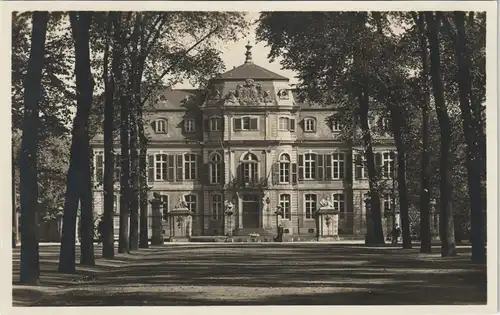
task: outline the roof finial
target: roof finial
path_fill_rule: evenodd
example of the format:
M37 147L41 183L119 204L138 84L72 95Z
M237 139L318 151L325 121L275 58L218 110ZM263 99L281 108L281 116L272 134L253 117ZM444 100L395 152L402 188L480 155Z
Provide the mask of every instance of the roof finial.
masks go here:
M246 56L245 64L246 63L253 63L252 56L252 51L251 53L252 44L251 46L250 42L249 40L246 46L245 46L247 50L245 54Z

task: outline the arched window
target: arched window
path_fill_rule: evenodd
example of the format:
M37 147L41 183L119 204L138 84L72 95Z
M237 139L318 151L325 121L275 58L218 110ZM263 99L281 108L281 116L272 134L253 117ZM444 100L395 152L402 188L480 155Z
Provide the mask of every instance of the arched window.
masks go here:
M155 121L155 132L158 133L166 133L167 131L167 121L164 119L159 119Z
M256 156L252 153L247 153L244 157L242 161L242 173L243 181L246 183L257 181L258 177L258 160Z
M211 184L219 184L221 183L222 163L222 159L219 153L213 153L210 157L209 161L210 181Z
M285 183L285 184L290 182L290 156L285 153L281 155L279 165L279 182L281 183Z

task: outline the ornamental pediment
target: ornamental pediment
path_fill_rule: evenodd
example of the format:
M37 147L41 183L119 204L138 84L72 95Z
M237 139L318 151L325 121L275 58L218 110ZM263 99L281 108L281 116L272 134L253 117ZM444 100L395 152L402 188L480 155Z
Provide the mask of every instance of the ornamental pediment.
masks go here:
M236 86L236 89L230 91L223 97L223 101L224 105L242 105L246 106L253 105L259 105L263 104L276 103L272 96L271 92L263 89L262 85L258 84L257 85L253 79L247 79L244 84L240 84Z

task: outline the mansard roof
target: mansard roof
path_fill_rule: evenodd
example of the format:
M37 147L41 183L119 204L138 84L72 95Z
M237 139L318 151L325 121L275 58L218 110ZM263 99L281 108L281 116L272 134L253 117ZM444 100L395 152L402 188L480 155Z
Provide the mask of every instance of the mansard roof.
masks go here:
M198 89L176 89L166 88L158 95L157 100L154 105L154 109L159 110L185 110L190 107L199 107L202 102L203 91Z

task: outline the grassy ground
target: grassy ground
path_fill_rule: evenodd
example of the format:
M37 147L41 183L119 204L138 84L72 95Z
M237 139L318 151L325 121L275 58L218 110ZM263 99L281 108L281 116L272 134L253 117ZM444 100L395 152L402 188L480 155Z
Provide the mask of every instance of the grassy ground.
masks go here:
M470 248L459 248L459 257L441 258L436 247L433 254L419 254L418 249L404 250L389 246L381 248L352 244L278 244L274 243L208 244L179 244L154 247L125 255L119 254L113 261L99 258L93 267L77 266L77 275L64 275L57 273L57 266L59 246L41 246L41 285L37 287L22 286L17 284L19 277L19 249L13 251L13 306L46 306L162 305L291 305L295 304L312 305L371 305L486 304L486 267L470 264ZM96 247L96 255L100 258L101 248Z

